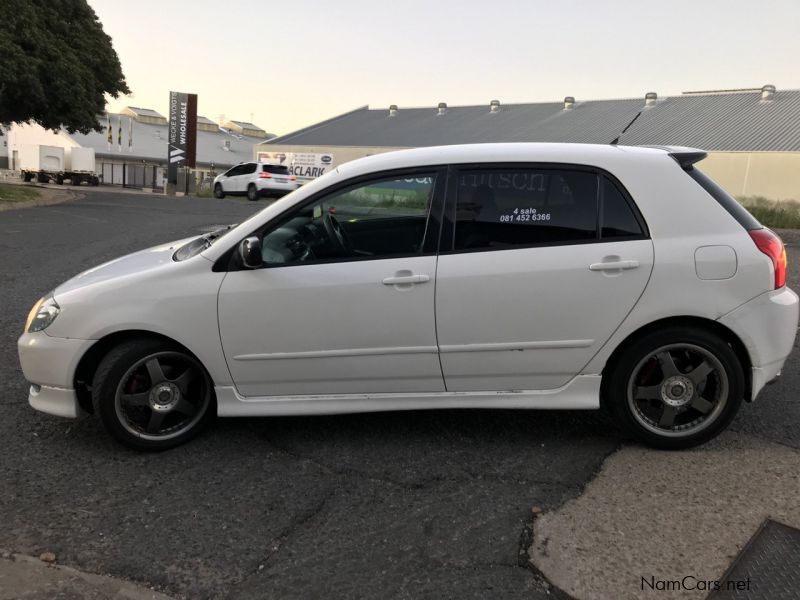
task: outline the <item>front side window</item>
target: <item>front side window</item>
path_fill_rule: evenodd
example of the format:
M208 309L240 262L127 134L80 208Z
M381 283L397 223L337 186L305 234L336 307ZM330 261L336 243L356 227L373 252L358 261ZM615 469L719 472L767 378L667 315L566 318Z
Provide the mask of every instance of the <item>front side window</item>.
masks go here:
M269 267L322 261L353 260L371 258L421 255L436 181L435 174L416 175L407 177L381 179L348 187L321 198L293 212L276 226L271 225L262 238L262 257Z
M596 239L598 211L598 175L591 172L533 168L511 168L507 169L481 169L460 171L458 178L455 223L455 250L499 250L550 243L571 243Z

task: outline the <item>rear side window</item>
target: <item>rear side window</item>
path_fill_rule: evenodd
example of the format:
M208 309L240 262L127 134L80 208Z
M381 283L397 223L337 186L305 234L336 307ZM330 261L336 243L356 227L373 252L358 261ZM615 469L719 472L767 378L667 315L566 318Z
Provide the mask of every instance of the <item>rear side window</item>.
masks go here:
M461 171L458 177L455 223L455 250L498 250L542 244L561 243L575 243L597 239L598 201L598 175L592 172L531 168L513 168L509 169L481 169Z
M605 239L639 237L643 235L642 229L631 208L619 189L613 182L606 177L602 177L602 192L601 237Z
M262 167L262 171L267 173L285 175L289 175L289 170L287 166L283 165L264 164Z
M751 215L736 199L729 194L715 182L696 167L693 167L687 170L688 175L698 183L702 187L741 225L748 231L763 228L756 218Z

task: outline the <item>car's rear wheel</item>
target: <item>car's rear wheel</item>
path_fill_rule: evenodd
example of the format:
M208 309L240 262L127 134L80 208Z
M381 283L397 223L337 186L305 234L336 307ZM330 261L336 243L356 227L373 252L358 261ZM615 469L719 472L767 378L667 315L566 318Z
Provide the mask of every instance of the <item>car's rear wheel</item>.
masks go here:
M217 183L214 187L214 195L216 198L221 199L225 197L225 193L221 184Z
M259 195L256 187L255 184L249 184L247 190L247 196L248 200L252 201L256 201L257 200Z
M736 354L727 342L711 332L685 327L671 327L645 335L625 349L608 375L610 379L605 389L607 403L620 421L638 439L651 446L666 449L683 449L703 443L718 435L731 421L740 407L745 388L745 380L742 366Z
M94 377L92 393L95 408L109 432L121 443L138 450L164 450L184 443L199 433L213 415L213 390L210 378L203 367L195 357L164 341L148 339L126 341L114 348L103 358Z

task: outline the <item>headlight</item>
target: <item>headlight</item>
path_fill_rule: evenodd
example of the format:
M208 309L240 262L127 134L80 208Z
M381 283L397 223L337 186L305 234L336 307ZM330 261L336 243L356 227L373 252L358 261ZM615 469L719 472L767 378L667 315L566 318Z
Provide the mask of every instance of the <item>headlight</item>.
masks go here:
M26 322L24 332L31 333L44 330L53 322L60 312L60 308L51 294L42 298L34 305L29 314Z

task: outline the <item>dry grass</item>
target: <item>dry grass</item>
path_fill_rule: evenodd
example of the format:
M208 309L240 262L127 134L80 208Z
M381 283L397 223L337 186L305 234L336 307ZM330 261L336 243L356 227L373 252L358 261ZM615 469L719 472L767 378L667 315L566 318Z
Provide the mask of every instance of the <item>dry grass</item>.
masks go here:
M747 196L737 198L742 205L763 225L770 228L793 229L800 229L800 202L792 201L775 201L759 196Z
M23 202L37 199L40 195L40 191L37 188L20 185L8 184L0 183L0 203L10 203Z

